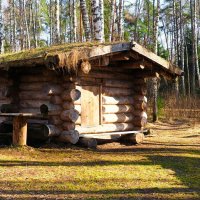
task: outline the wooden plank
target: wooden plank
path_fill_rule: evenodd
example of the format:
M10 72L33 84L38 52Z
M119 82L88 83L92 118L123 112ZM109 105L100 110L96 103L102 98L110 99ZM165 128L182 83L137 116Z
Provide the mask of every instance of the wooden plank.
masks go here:
M167 61L159 56L158 56L152 52L143 47L135 42L133 42L132 52L133 51L138 53L138 54L143 56L154 62L158 65L165 69L171 73L173 73L179 75L183 75L183 71L181 69Z
M83 86L81 91L82 95L81 100L81 111L82 109L81 118L81 125L83 126L87 126L91 127L94 126L99 125L100 118L99 117L99 86Z
M94 134L80 134L79 137L82 138L88 138L103 139L114 139L119 138L123 135L134 134L141 133L145 133L149 130L145 129L143 130L127 131L113 132Z
M130 50L131 46L131 44L129 43L120 43L118 44L114 44L105 46L101 47L103 46L94 47L90 52L89 57L92 58L105 55L108 54L119 52L126 51Z

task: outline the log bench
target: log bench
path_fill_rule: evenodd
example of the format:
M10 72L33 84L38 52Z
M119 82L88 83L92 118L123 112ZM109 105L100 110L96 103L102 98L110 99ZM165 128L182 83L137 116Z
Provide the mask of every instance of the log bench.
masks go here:
M27 144L27 119L32 118L42 118L43 116L39 113L0 113L0 116L5 117L12 117L13 121L13 127L12 140L12 144L16 146L23 146Z

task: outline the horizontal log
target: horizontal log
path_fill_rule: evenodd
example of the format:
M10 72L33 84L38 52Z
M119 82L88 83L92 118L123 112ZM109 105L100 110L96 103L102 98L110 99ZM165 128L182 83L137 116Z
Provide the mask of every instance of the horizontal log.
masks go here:
M27 76L22 76L20 80L23 84L25 81L25 83L40 82L52 82L57 83L55 82L59 83L61 81L55 76L57 75L53 76L46 76L38 75L40 76L30 75L25 75Z
M73 109L68 110L62 111L60 116L63 121L76 122L79 117L79 113L75 110Z
M62 94L62 99L66 101L75 101L79 99L80 99L81 95L81 94L80 90L76 89L71 89L73 90L65 90Z
M133 104L134 102L133 97L128 97L130 96L124 97L112 97L104 96L102 97L103 103L103 104L108 105L115 105L119 104L126 105Z
M132 88L136 86L136 85L140 85L144 84L144 79L133 79L130 81L125 81L127 80L122 81L120 80L104 79L103 82L103 86L109 87L124 88Z
M143 117L147 119L147 113L145 111L135 110L133 113L133 115L139 117Z
M143 102L147 103L147 97L143 95L134 95L133 99L134 97L134 100L135 103L141 102Z
M142 85L140 86L135 86L133 89L135 94L143 95L143 96L147 94L147 88L144 84L144 86Z
M38 92L34 91L22 91L24 92L20 92L19 95L20 99L23 100L21 99L26 100L50 100L50 96L46 95L48 94L43 93L36 91Z
M135 110L145 111L147 108L147 103L143 102L135 102L134 105L133 105Z
M133 112L134 108L132 105L103 105L102 108L103 113L107 114L120 113Z
M57 115L53 116L50 116L49 121L49 123L56 125L62 125L63 123L63 122L60 117L60 115L56 116Z
M1 99L1 96L0 99L0 106L3 104L11 104L11 99L7 98L5 99Z
M44 82L35 82L34 84L30 83L21 83L19 87L20 90L23 91L41 91L44 87L46 83Z
M90 128L79 126L80 125L76 125L76 129L80 134L95 133L111 132L118 131L124 131L133 130L134 128L133 124L131 123L113 123L111 124L106 124L100 125L97 127L88 127Z
M102 94L106 96L129 96L133 95L134 92L133 89L129 89L125 88L121 89L123 88L115 88L111 87L113 88L109 87L103 87L102 90Z
M48 104L42 104L40 107L40 112L45 115L60 115L60 114L62 111L63 110L61 106L60 105Z
M124 142L134 144L141 144L144 140L144 134L142 133L138 133L134 134L130 134L122 136L121 141Z
M0 81L1 85L5 84L6 85L12 85L13 84L13 80L12 80L8 78L6 78L0 77Z
M147 122L147 118L146 117L134 116L133 123L134 126L136 127L140 127L144 128L146 126Z
M74 103L73 103L70 101L63 101L63 102L62 106L64 110L68 110L74 108Z
M53 125L47 124L49 125L45 125L44 128L44 132L45 136L49 137L58 136L60 135L61 131L62 130Z
M45 94L50 96L55 95L61 95L64 89L63 87L57 84L45 84L45 85L42 90L43 94L44 92Z
M78 131L74 130L69 130L71 131L63 131L57 139L58 141L68 143L75 144L77 143L79 139L79 135Z
M71 122L64 122L62 125L63 129L67 131L72 130L76 129L75 128L75 124Z
M38 113L39 114L40 113L40 109L38 108L20 108L19 112L22 113Z
M78 144L79 144L84 147L95 149L97 146L97 140L94 138L79 138Z
M18 106L17 106L13 104L2 104L0 107L0 111L3 113L15 113L19 112L19 110Z
M20 107L23 108L40 108L41 105L46 104L44 105L49 105L50 104L48 100L36 100L38 101L34 100L23 100L23 98L20 102Z
M57 105L61 105L63 102L62 98L60 96L54 95L56 96L51 96L50 101L50 103Z
M49 121L46 119L27 119L28 124L48 124Z
M117 123L115 122L121 123L132 122L133 120L133 114L131 113L121 113L117 114L103 114L103 123Z

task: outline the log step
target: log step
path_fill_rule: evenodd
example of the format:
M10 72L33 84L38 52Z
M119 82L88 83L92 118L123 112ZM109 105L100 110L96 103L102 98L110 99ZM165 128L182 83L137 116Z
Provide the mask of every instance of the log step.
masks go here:
M117 139L124 135L135 134L141 133L145 133L148 132L148 129L144 129L144 130L133 131L129 131L113 132L106 133L92 134L80 134L79 137L82 138L87 138L102 139L106 139L104 140L111 139Z

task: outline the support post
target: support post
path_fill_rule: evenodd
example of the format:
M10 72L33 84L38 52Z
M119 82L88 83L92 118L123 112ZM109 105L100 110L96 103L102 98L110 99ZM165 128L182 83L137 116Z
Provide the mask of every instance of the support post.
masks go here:
M14 116L13 123L13 145L19 146L23 146L26 145L27 141L27 119L25 117L21 116L16 116L15 118Z

